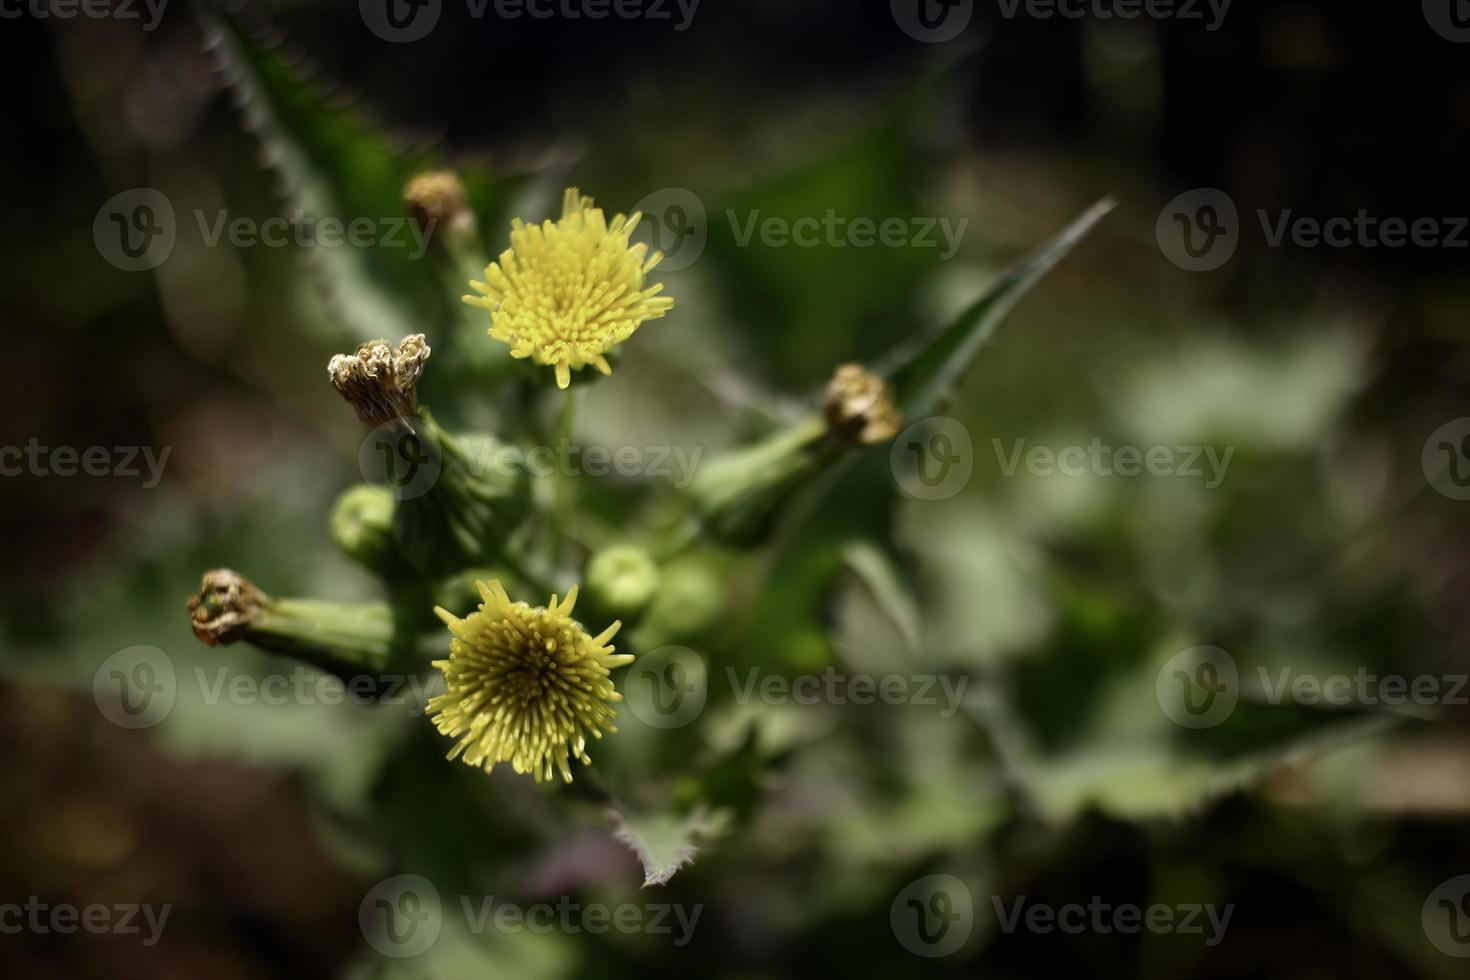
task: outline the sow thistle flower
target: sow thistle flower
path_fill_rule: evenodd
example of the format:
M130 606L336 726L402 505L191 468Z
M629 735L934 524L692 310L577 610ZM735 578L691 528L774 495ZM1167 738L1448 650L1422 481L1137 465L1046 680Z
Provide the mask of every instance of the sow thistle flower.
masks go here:
M509 761L516 773L531 773L538 782L552 778L554 767L569 784L572 780L570 756L590 765L586 751L587 735L601 739L603 731L617 731L609 722L617 717L609 702L621 701L608 672L635 659L630 655L617 655L608 643L622 625L616 622L594 638L571 615L578 593L575 585L562 603L554 593L545 608L512 601L498 580L476 583L483 603L464 620L439 607L435 611L451 630L450 657L433 663L445 676L447 692L428 701L438 732L459 739L447 755L490 772L497 763Z
M485 268L485 281L471 280L470 286L482 295L464 297L465 302L491 312L490 336L509 345L512 356L554 367L558 388L567 389L572 372L590 364L605 375L612 371L606 353L630 337L642 322L662 317L674 304L672 299L660 295L662 284L645 287L645 276L663 257L659 251L647 256L647 245L628 242L642 215L616 215L609 223L590 198L571 187L565 191L561 220L526 226L520 219L513 220L509 248Z

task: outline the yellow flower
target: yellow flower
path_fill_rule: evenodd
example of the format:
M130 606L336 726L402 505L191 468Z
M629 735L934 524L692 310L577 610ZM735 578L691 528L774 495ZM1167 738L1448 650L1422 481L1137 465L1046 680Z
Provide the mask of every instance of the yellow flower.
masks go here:
M633 661L632 655L615 655L608 642L622 625L618 621L594 638L571 615L578 591L575 585L561 604L554 594L548 606L532 608L526 602L512 602L498 580L476 583L483 602L468 618L459 619L440 607L435 610L452 634L449 659L433 662L445 675L447 691L427 703L439 733L459 738L448 755L489 771L499 762L510 761L515 773L532 773L537 782L551 778L554 764L566 782L571 782L570 755L590 765L586 750L587 734L600 739L604 730L617 731L609 722L617 716L609 703L622 699L609 676L609 670Z
M629 245L629 238L642 215L616 215L609 224L589 197L570 187L565 193L561 220L530 226L515 218L510 235L511 247L485 268L485 281L472 280L469 285L483 296L465 296L463 301L491 312L490 337L510 344L512 356L555 367L558 388L568 388L571 370L591 364L605 375L612 370L605 353L629 338L642 322L661 317L673 306L673 299L661 296L662 284L644 286L644 277L663 257L658 251L646 257L646 244Z

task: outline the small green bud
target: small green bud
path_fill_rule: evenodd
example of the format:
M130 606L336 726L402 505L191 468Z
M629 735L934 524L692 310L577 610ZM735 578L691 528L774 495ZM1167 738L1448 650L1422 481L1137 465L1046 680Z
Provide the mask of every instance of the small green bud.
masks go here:
M586 584L591 597L613 614L630 616L642 610L659 590L660 578L656 564L643 548L628 543L609 547L595 554L587 566Z
M675 561L664 567L660 576L660 585L638 629L638 642L656 645L695 638L713 629L725 615L728 590L720 568L706 555L691 555Z
M329 521L332 539L344 553L369 570L388 578L401 562L393 533L394 501L381 491L366 484L359 484L350 488L338 498Z

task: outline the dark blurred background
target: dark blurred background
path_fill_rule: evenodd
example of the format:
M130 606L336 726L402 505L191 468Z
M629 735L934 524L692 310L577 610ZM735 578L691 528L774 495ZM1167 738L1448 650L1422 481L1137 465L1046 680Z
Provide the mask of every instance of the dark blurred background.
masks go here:
M1160 604L1213 642L1333 651L1326 663L1448 674L1469 666L1467 506L1428 487L1419 458L1430 432L1470 411L1470 283L1466 247L1270 247L1254 215L1439 217L1470 216L1470 48L1438 34L1420 6L1235 0L1216 30L1177 19L1038 19L978 0L966 31L942 45L906 35L886 2L701 0L686 31L669 22L475 19L447 0L437 29L413 44L383 42L350 3L245 3L233 16L279 34L291 63L406 143L476 166L562 175L617 211L664 187L691 188L710 210L709 259L668 279L687 319L657 326L669 339L623 369L663 394L621 409L626 423L672 439L715 440L729 428L684 421L687 378L725 357L770 391L816 392L838 361L875 359L1100 196L1115 195L1120 209L1007 323L956 407L985 457L992 438L1220 439L1241 447L1231 481L1197 521L1188 502L1135 485L1070 495L990 475L950 506L909 520L923 581L940 583L925 642L954 664L1046 664L1041 651L1088 644ZM108 653L140 642L195 656L182 607L203 569L227 563L271 568L271 589L360 599L367 580L330 554L324 509L355 473L356 429L321 376L326 358L362 339L302 299L297 257L263 251L186 256L153 273L124 273L99 257L91 227L102 202L133 186L258 216L273 213L272 177L205 47L197 10L172 0L154 32L116 21L18 16L0 22L7 136L0 187L0 286L5 312L4 445L170 446L173 456L157 489L119 478L0 478L5 668L0 896L150 894L177 904L175 925L157 950L120 936L0 935L0 972L15 976L366 976L356 903L381 870L322 825L368 820L372 763L344 772L338 752L385 738L369 722L186 717L147 734L119 730L95 711L87 687ZM886 892L859 885L847 906L834 895L874 859L865 843L770 855L757 844L710 860L689 891L727 904L684 955L535 956L503 966L520 975L798 975L877 964L887 972L999 976L1453 976L1460 963L1425 945L1415 917L1433 885L1469 870L1470 756L1463 709L1327 767L1289 766L1248 791L1158 808L1083 790L1043 822L956 823L983 845L960 862L983 879L1059 903L1108 891L1145 901L1179 880L1204 881L1239 905L1228 941L1201 956L1103 937L997 936L933 963L889 947ZM740 250L719 226L724 206L819 214L830 200L847 213L970 216L960 259ZM1240 250L1221 269L1188 273L1160 253L1154 225L1165 204L1193 188L1221 188L1240 210ZM833 832L794 803L748 831L760 836ZM752 894L780 906L780 927L730 910ZM588 864L631 878L631 858L590 843ZM901 786L875 793L884 808L919 799Z

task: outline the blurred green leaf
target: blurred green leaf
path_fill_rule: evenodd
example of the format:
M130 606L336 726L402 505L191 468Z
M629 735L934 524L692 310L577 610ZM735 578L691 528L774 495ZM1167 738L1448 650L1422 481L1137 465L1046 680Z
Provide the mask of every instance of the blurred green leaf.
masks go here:
M334 314L343 319L348 336L394 338L409 331L436 302L430 269L401 199L404 183L433 162L429 154L397 145L349 107L341 106L307 78L299 57L288 56L280 39L224 13L206 12L199 14L220 70L230 85L244 123L259 143L261 162L275 174L280 199L312 221L371 219L376 240L397 244L314 246L304 249L304 258Z
M896 405L909 423L944 409L953 395L954 384L973 364L982 346L1025 294L1062 259L1115 207L1114 202L1104 199L1093 206L1027 258L1012 266L952 323L934 337L922 342L914 352L897 355L897 362L884 372L894 386Z

